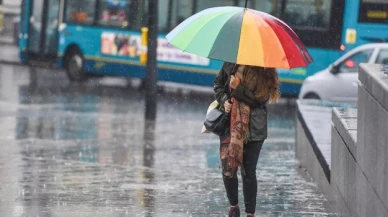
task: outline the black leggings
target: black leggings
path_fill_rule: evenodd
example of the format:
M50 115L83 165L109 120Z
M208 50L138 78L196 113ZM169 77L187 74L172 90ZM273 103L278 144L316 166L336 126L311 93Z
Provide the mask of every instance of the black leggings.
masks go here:
M245 208L245 213L255 213L256 206L257 188L256 167L261 149L264 141L253 141L248 143L244 145L243 162L243 166L245 173L245 175L242 171L243 188ZM223 175L223 179L225 187L230 204L230 205L235 206L238 204L238 185L237 170L232 177L227 177Z

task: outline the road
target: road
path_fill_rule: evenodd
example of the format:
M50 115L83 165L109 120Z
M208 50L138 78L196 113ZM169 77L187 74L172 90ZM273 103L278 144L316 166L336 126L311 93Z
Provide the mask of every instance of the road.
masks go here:
M83 84L71 84L63 72L50 69L43 69L12 65L0 65L0 217L14 217L37 216L41 217L62 216L82 217L117 216L164 216L197 216L201 217L224 216L228 213L228 205L222 182L218 153L218 138L212 135L200 133L206 109L213 97L208 89L171 87L159 88L157 118L154 129L145 127L143 91L139 90L137 81L118 78L94 78ZM283 102L269 107L269 134L260 157L257 169L259 186L257 216L285 217L335 216L325 199L315 186L300 175L294 153L295 133L295 104Z

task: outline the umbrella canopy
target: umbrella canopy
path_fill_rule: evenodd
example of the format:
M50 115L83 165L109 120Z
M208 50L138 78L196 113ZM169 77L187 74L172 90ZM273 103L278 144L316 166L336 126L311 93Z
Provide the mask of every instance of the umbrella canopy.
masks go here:
M275 17L266 13L250 9L238 7L217 7L204 10L190 17L180 24L166 36L170 44L186 52L213 59L240 64L276 68L288 68L303 67L312 62L312 58L303 44L293 30L282 21Z

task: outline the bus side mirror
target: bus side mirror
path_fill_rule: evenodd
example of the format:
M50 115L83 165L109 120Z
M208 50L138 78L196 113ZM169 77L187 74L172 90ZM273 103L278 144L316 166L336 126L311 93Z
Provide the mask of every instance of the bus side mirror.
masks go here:
M334 75L336 75L340 72L339 67L333 64L332 63L330 70L330 72Z

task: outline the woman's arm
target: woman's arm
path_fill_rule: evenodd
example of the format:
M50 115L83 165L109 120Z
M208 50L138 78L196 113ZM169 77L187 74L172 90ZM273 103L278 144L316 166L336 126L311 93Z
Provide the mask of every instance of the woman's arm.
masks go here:
M214 90L216 98L217 101L223 106L228 97L227 93L225 93L225 83L226 83L228 79L228 75L227 71L230 70L231 63L224 63L214 82Z
M243 102L248 105L250 106L255 107L261 104L262 103L258 100L253 92L244 86L240 83L232 92L231 96L238 100L239 101Z

